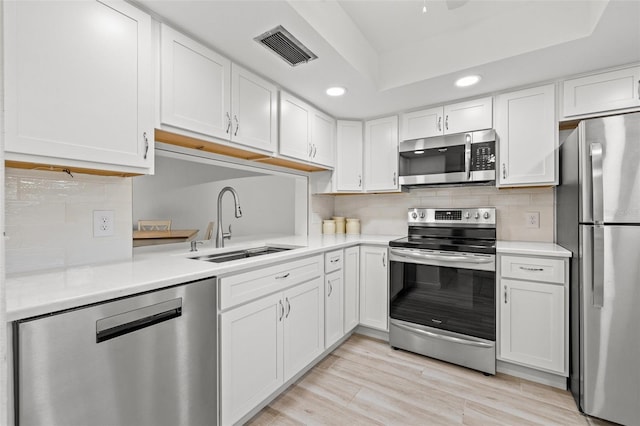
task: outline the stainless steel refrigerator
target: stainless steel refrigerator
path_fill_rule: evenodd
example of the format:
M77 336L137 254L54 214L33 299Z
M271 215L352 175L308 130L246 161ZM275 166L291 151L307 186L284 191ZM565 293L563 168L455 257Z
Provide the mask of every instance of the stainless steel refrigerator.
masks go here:
M582 411L590 415L626 425L640 425L640 112L581 121L561 146L561 183L557 190L557 241L573 252L570 293L571 337L570 387Z

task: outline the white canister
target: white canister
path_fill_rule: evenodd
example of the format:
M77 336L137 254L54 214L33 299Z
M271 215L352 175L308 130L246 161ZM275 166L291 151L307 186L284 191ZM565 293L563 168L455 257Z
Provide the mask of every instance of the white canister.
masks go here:
M336 225L335 220L323 220L322 231L323 229L323 234L335 234L336 230Z
M354 218L347 218L346 221L346 233L349 234L360 234L360 219Z
M345 218L343 217L333 216L332 219L335 220L336 226L336 234L344 234L346 229Z

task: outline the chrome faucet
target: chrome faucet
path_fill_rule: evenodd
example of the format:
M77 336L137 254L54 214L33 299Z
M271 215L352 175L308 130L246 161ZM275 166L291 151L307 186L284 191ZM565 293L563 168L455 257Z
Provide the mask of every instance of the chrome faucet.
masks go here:
M231 192L233 196L234 200L235 208L235 217L239 218L243 215L239 204L238 195L236 191L231 187L228 186L223 188L220 192L218 196L217 205L217 228L215 244L216 248L224 247L224 239L231 239L231 225L229 225L229 232L225 233L222 228L222 201L223 195L227 192Z

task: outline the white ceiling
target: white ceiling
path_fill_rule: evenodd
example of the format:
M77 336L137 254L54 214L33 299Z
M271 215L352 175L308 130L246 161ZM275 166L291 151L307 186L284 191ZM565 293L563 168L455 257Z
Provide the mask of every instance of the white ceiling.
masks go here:
M137 0L138 3L164 21L338 118L369 118L547 81L578 73L640 61L640 0L448 0L462 6L449 9L445 0L426 0L427 14L421 13L425 0L291 0L287 1L157 0ZM292 68L271 52L255 42L252 38L281 24L320 58ZM472 73L482 75L479 85L463 89L454 87L453 82L459 77ZM328 98L323 91L331 85L345 86L349 91L342 98Z

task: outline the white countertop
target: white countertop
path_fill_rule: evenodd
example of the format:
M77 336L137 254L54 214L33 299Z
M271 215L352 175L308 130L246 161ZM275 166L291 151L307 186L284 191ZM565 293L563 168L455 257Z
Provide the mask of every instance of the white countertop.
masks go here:
M136 249L132 260L115 263L85 266L9 276L6 281L7 321L14 321L157 289L190 281L229 274L277 262L359 244L388 245L388 241L402 237L390 235L338 235L312 237L269 237L258 240L238 239L223 249L199 246L197 253L189 252L189 243L171 244L158 248L140 250ZM214 263L189 259L194 256L266 245L297 247L288 251L222 263Z
M514 241L497 241L496 246L496 253L509 254L530 255L539 256L562 257L572 257L572 252L554 243L542 242Z

